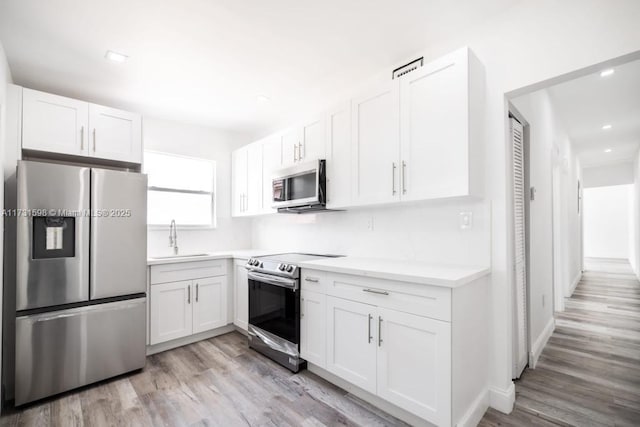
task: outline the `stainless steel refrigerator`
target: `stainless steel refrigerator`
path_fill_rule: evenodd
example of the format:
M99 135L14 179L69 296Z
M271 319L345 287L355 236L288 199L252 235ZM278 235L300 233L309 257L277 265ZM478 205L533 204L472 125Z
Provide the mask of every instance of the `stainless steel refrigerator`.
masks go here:
M20 161L17 168L16 253L15 381L15 402L16 406L140 368L145 365L146 325L146 220L147 182L145 174L31 161Z

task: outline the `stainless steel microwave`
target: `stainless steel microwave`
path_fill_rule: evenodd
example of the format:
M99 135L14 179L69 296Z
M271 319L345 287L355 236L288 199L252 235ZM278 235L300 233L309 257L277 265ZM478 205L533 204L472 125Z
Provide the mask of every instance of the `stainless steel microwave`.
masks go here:
M272 181L272 195L273 207L282 213L299 213L312 212L322 210L326 210L326 160L322 159L297 165L276 172Z

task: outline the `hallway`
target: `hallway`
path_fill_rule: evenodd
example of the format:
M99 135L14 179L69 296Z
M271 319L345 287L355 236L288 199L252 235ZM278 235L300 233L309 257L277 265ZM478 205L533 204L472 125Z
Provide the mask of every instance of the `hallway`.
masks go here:
M640 284L627 261L588 259L585 263L585 272L572 297L566 300L566 312L556 313L556 328L541 356L535 370L527 369L516 384L516 401L514 410L509 416L489 408L479 426L567 426L640 426Z

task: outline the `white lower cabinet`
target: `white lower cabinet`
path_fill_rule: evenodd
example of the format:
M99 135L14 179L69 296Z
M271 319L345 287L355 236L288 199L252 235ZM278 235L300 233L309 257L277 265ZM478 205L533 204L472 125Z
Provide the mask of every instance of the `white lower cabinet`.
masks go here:
M301 297L300 332L301 332L300 351L303 358L308 361L324 368L326 363L326 325L324 321L326 308L326 297L324 294L302 290Z
M248 330L248 277L246 267L245 269L246 260L239 260L234 260L234 303L235 307L234 314L234 319L233 323L240 328L244 330Z
M181 281L159 284L151 286L150 303L150 344L155 344L181 338L192 334L192 314L191 305L188 299L189 288L191 285L191 281Z
M376 321L378 325L377 382L377 395L402 408L439 425L447 425L450 417L449 413L451 388L451 328L450 323L388 309L378 308Z
M371 393L376 393L376 360L377 346L375 337L377 334L375 330L374 317L376 313L376 307L369 305L327 296L327 370Z
M416 417L438 426L450 426L470 422L465 417L483 409L476 406L487 389L488 353L487 281L483 278L457 288L411 283L309 269L302 269L301 300L301 356L309 362L311 370L331 381L335 378L348 383L405 411L411 424ZM366 400L368 395L356 394Z
M218 276L194 280L195 294L193 308L193 333L198 333L224 326L227 324L227 276Z
M226 273L226 266L227 260L204 261L154 265L150 267L149 317L149 344L154 345L212 330L227 325L228 297L228 281Z

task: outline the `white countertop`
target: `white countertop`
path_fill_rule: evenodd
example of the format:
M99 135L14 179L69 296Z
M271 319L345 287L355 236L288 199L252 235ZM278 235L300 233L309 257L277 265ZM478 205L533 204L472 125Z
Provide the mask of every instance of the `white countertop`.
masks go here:
M201 255L188 256L189 254L181 254L177 257L173 256L148 257L147 261L147 265L156 265L177 263L221 259L247 259L252 257L270 255L278 252L263 250L246 249L242 250L235 250L211 252Z
M391 260L385 259L348 257L330 258L299 263L301 268L364 276L383 279L454 288L471 282L490 273L490 268L486 267L442 265L436 265L418 261Z

